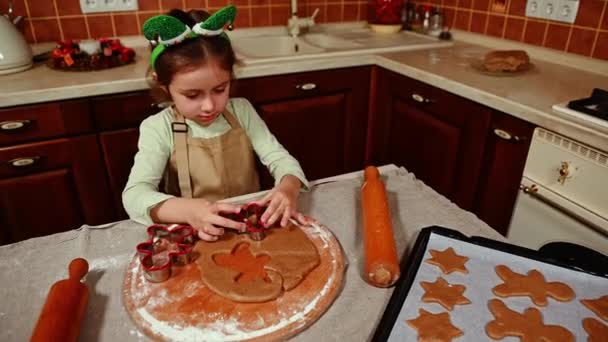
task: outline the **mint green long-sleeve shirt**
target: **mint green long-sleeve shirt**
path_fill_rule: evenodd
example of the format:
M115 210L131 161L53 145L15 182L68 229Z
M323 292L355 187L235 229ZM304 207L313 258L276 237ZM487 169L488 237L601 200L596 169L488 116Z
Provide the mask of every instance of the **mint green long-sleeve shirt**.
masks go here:
M158 186L164 174L166 166L174 149L174 139L171 127L174 117L172 108L167 108L162 111L145 119L140 126L140 135L138 143L138 148L127 184L122 194L123 206L132 220L148 225L153 223L150 217L150 210L159 203L175 196L160 192ZM243 98L232 98L227 105L227 109L234 114L251 141L253 148L261 161L269 170L278 185L283 176L290 174L301 180L304 189L308 189L308 183L298 161L283 147L269 130L265 123L257 113L249 101ZM220 116L210 125L206 127L200 125L193 121L186 119L190 134L196 138L210 138L222 135L232 128L224 117Z

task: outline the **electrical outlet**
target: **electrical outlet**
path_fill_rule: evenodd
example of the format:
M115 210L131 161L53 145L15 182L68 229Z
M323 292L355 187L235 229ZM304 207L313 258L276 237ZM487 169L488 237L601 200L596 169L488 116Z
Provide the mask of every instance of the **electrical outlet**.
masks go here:
M557 0L557 6L554 15L553 20L561 21L563 22L574 23L576 18L580 2L581 1L565 0Z
M526 6L526 17L544 18L543 14L542 12L545 6L545 0L528 0ZM96 0L92 0L90 1L94 1Z
M80 0L80 6L83 13L111 12L127 11L131 11L138 10L138 0Z
M575 21L578 10L580 0L528 0L526 6L526 16L531 17L564 22L572 23Z

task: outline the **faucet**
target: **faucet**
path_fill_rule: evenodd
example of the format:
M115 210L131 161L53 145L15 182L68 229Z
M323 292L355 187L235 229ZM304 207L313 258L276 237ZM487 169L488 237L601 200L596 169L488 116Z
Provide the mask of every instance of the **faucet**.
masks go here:
M319 12L319 8L316 8L312 15L309 17L299 18L297 15L297 0L291 0L291 11L292 15L288 20L287 28L290 35L295 38L300 34L301 28L307 28L311 27L315 25L315 18Z
M23 18L24 17L20 16L13 17L13 10L14 12L13 2L14 1L10 0L8 2L8 11L4 16L15 25L17 25Z

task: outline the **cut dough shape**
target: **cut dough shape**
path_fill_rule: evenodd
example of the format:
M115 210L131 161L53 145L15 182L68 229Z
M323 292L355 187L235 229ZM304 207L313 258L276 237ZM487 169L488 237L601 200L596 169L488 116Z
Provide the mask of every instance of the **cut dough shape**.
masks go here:
M257 279L261 279L267 282L271 282L265 270L266 264L270 261L270 257L267 255L262 255L254 256L249 249L249 243L242 243L237 245L231 253L221 254L214 254L213 259L218 266L231 268L240 273L235 280L239 283L245 283Z
M453 272L459 272L467 274L468 272L467 267L466 269L465 264L470 258L456 254L453 248L450 247L443 251L431 250L430 251L432 258L426 260L427 263L435 265L439 267L445 274L449 274Z
M272 300L280 296L283 291L289 291L298 285L306 275L319 265L320 259L317 249L302 230L291 223L288 227L267 229L266 236L262 241L253 241L245 234L239 234L227 232L218 240L214 242L199 241L194 249L199 255L196 261L200 270L203 283L213 292L236 302L263 302ZM245 264L249 263L253 268L257 264L251 260L258 260L267 263L262 267L266 275L260 276L260 270L255 271L251 268L247 268ZM248 274L245 279L241 279L244 273ZM239 267L234 267L235 263L240 263ZM217 260L222 260L218 266Z
M448 342L457 337L463 335L463 332L451 323L449 313L445 312L434 314L423 309L419 309L419 315L417 318L405 321L408 325L416 330L418 334L418 341L421 342Z
M498 340L508 336L519 337L521 342L536 342L540 341L547 342L567 342L574 341L574 335L564 327L556 325L544 325L542 314L538 309L532 307L525 310L523 314L510 310L500 299L491 299L488 305L491 312L494 316L495 320L489 322L486 326L486 333L490 338Z
M434 283L424 281L420 283L425 292L422 298L422 302L434 302L439 304L451 312L455 305L470 304L470 300L463 295L466 288L464 285L456 284L449 284L443 277L438 277Z
M606 295L596 299L585 299L581 300L581 303L596 314L599 317L608 322L608 295Z
M583 329L589 334L587 342L604 342L608 341L608 326L593 318L587 318L582 321Z
M547 298L550 297L563 302L571 301L575 296L574 291L567 285L561 282L546 282L544 275L537 270L530 270L527 275L519 274L513 271L504 265L499 265L495 267L496 274L503 280L503 283L493 288L493 293L500 297L529 296L533 303L539 306L546 306L548 302Z

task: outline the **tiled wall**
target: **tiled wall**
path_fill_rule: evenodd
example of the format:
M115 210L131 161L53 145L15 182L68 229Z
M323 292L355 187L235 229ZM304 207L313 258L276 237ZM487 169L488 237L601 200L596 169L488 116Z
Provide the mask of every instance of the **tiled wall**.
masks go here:
M192 9L197 8L217 9L232 1L239 9L237 20L237 27L284 25L290 13L290 0L139 0L139 12L123 12L83 15L80 10L79 0L14 0L16 13L27 17L20 25L29 42L41 42L67 38L96 38L110 36L141 34L141 24L149 17L166 11L172 8ZM456 28L528 43L597 58L608 60L608 0L581 0L577 21L573 25L524 17L526 0L427 0L425 3L441 7L445 12L447 24ZM328 22L366 20L368 15L367 0L298 0L300 14L310 15L316 7L321 9L317 22ZM493 1L506 1L504 13L492 12ZM5 12L8 0L0 0L0 11Z
M504 14L492 11L494 1L505 1L505 0L428 0L424 3L443 8L447 18L447 24L452 27L465 30L546 47L601 59L608 59L608 0L581 0L577 17L575 23L571 24L525 17L526 0L507 0Z
M139 11L92 14L83 15L80 9L79 0L14 0L17 15L25 15L28 19L19 24L29 42L53 41L62 38L98 38L108 36L115 36L141 34L141 26L146 19L157 14L164 13L173 8L190 9L194 8L216 10L232 2L238 7L236 27L243 27L278 25L286 25L290 12L290 0L139 0ZM367 2L363 0L298 0L298 14L310 15L317 8L321 9L317 17L317 22L329 22L367 20ZM0 0L0 11L4 13L7 6L7 0Z

